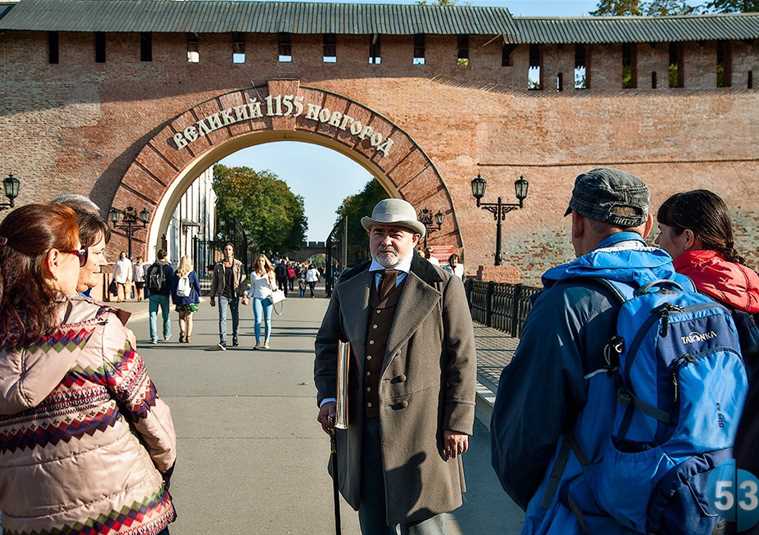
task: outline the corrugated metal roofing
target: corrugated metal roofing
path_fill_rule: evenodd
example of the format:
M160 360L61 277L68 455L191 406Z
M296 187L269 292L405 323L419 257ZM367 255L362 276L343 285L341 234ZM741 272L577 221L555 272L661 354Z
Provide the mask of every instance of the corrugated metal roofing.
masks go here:
M517 38L507 41L512 43L549 44L570 44L670 42L689 41L732 40L759 39L759 13L752 14L708 15L661 17L517 17L513 19L517 27Z
M384 34L407 35L419 33L438 34L506 35L513 39L516 30L511 16L507 9L498 7L377 4L309 3L271 1L188 0L22 0L0 21L0 30L103 32L177 32L222 33L230 32L316 34L330 33L341 34Z

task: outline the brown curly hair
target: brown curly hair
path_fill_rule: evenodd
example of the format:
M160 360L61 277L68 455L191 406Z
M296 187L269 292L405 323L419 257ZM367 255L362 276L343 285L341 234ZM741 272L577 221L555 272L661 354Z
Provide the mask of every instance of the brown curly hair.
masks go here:
M79 247L79 227L76 211L61 205L30 204L17 208L7 215L0 225L0 348L10 350L28 346L51 333L57 326L58 294L44 279L43 265L49 251L54 248L63 251L73 251Z

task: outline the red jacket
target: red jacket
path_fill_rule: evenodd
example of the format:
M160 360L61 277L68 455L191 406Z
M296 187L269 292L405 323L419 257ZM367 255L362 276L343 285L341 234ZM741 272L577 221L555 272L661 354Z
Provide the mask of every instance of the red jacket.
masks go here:
M759 313L759 274L743 265L725 260L718 252L710 250L689 250L675 259L674 264L676 271L691 278L699 291L710 296L731 308L754 314Z

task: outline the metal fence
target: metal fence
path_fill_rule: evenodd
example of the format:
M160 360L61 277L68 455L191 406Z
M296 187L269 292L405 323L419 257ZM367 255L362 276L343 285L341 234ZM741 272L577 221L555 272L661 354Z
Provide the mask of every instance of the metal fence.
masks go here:
M524 324L531 307L531 298L540 292L540 288L514 284L499 283L469 279L466 283L467 295L471 313L474 320L484 325L501 330L514 337L519 337L523 329Z

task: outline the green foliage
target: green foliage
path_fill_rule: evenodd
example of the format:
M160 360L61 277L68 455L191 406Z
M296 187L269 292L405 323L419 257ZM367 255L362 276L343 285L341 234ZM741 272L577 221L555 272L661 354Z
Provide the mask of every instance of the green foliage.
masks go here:
M595 11L589 13L594 16L628 16L633 15L638 16L642 15L653 16L692 15L709 12L725 13L740 12L759 12L759 0L711 0L707 1L687 0L599 0Z
M342 218L348 216L348 260L350 265L362 261L369 257L368 240L367 234L360 223L361 217L370 215L375 205L381 200L390 197L378 180L370 180L360 193L345 198L337 211L338 221ZM334 237L335 240L342 240L343 232L339 230ZM339 258L340 252L336 251L335 255Z
M417 0L417 5L436 5L445 7L446 6L452 6L456 4L456 0L436 0L429 2L426 0Z
M591 15L596 16L624 16L631 15L638 16L643 14L639 0L599 0L595 11L590 12Z
M759 0L712 0L707 5L707 7L710 11L722 13L741 12L759 12Z
M217 211L219 220L238 221L258 251L269 253L298 248L303 241L308 226L302 197L293 194L285 182L269 171L256 171L248 167L228 167L219 164L214 167L214 190L217 196Z
M596 16L664 16L697 14L702 11L702 7L698 3L691 0L599 0L596 10L589 14Z

